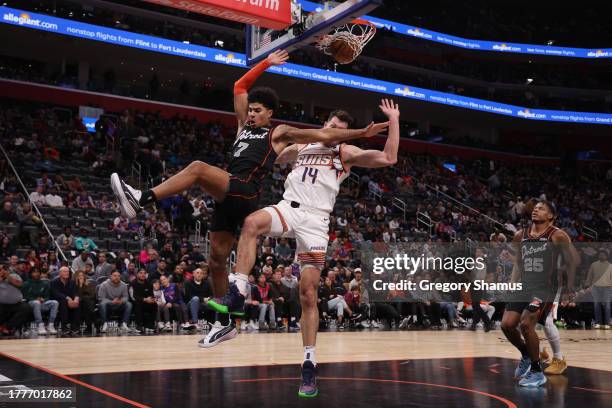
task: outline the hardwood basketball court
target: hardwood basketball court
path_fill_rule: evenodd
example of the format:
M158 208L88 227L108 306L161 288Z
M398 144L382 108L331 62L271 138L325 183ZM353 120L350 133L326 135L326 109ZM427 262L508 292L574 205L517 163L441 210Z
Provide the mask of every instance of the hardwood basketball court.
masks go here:
M237 338L211 349L199 349L196 344L200 335L118 336L1 341L0 375L8 379L1 385L60 386L76 387L77 403L69 406L163 406L169 404L180 406L325 406L384 406L567 407L589 404L590 408L611 406L612 402L612 332L591 330L562 331L562 349L570 366L563 376L548 376L549 382L539 389L521 389L512 378L518 354L498 330L488 333L458 330L454 331L385 331L325 332L319 334L317 348L320 396L312 401L305 401L297 397L299 366L302 354L300 333L242 333Z

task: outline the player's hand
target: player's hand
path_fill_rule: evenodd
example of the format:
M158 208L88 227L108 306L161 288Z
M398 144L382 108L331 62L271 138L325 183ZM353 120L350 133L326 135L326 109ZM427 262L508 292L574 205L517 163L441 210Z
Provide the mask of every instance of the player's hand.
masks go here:
M368 138L372 137L382 132L388 128L389 124L389 122L376 123L373 122L365 128L364 129L364 136L362 137Z
M283 65L289 58L289 54L287 51L280 49L282 50L277 50L272 53L268 55L267 60L270 65L274 66Z
M389 99L382 99L379 106L382 112L391 120L399 120L400 114L399 106L393 100Z

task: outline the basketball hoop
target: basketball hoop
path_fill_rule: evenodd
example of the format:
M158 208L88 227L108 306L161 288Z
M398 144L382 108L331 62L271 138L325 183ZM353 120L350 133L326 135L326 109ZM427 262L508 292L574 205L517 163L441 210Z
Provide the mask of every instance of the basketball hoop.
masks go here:
M356 19L348 23L335 29L333 33L322 36L317 42L316 46L326 54L332 56L339 64L347 64L353 62L361 53L363 49L376 33L376 28L374 24L366 20L360 19Z

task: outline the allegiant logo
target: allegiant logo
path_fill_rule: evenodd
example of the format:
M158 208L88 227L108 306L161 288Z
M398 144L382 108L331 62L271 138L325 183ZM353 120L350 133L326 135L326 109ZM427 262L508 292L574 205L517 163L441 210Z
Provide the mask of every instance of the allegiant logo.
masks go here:
M610 56L610 52L601 50L596 50L598 51L592 51L587 54L590 57L606 57Z
M521 51L521 49L520 47L516 47L508 46L507 44L503 43L501 44L497 44L493 45L492 49L502 51Z
M409 34L417 37L431 39L432 37L432 35L425 33L418 28L414 27L416 28L410 29L408 29L407 32Z
M32 19L28 13L22 13L18 16L13 13L5 13L3 16L3 20L15 23L21 26L22 25L45 28L57 30L59 25L55 24L41 21L40 19Z
M234 54L230 53L226 55L221 54L217 54L215 55L215 59L216 61L220 61L228 64L245 65L246 65L246 63L243 59L239 58L236 58Z
M525 109L517 112L517 115L521 117L536 119L542 119L546 117L546 115L544 114L538 114L531 112L527 109Z
M425 94L424 93L412 91L409 87L405 87L403 88L397 88L394 90L395 94L401 95L406 97L425 98Z

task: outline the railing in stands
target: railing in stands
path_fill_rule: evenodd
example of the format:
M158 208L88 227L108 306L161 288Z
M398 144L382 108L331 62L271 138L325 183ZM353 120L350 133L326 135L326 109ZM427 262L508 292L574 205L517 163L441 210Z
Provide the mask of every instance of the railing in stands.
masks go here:
M435 194L436 198L455 204L460 207L475 213L479 216L483 217L489 222L496 225L502 229L502 230L506 230L505 226L500 222L494 219L487 215L482 213L476 209L458 200L444 193L438 189L425 183L422 183L425 188ZM392 167L396 173L400 177L404 176L397 167ZM419 183L420 181L416 176L411 175L415 183Z
M210 254L210 249L211 245L210 240L210 231L207 231L207 232L204 239L204 255L208 261Z
M131 175L132 183L134 183L137 187L139 190L141 187L142 167L140 163L136 161L133 161L131 167Z
M407 219L407 207L406 202L396 197L394 197L392 201L392 205L400 210L403 214L403 217L404 223Z
M583 232L584 235L594 241L597 241L598 239L598 232L592 228L591 228L587 226L583 226L582 228Z
M201 221L197 220L195 224L195 234L194 243L195 245L199 245L201 241Z
M435 193L436 197L444 200L448 202L449 201L457 205L477 214L479 216L483 217L489 222L499 227L503 230L506 230L506 227L500 222L494 219L487 215L482 213L476 209L464 203L433 187L426 184L425 183L425 187L429 189Z
M428 232L428 234L431 238L433 231L433 222L431 218L425 213L418 211L416 215L417 225L417 227L421 225L427 228Z
M63 260L68 264L68 260L63 251L60 245L58 245L55 237L50 230L46 223L44 218L37 205L30 199L30 195L27 189L17 171L8 155L5 150L2 144L0 144L0 150L1 150L16 178L21 188L35 212L40 219L44 228L54 244L60 255Z
M347 181L350 187L351 186L356 187L358 188L360 184L360 176L352 172L348 175Z

